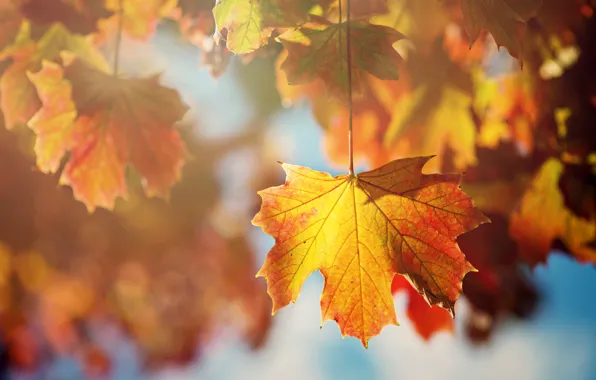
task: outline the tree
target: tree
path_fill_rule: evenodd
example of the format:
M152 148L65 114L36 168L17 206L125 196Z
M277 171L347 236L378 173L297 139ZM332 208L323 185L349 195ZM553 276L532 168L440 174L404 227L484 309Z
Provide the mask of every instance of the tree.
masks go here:
M78 325L99 315L117 316L155 360L187 358L197 339L207 342L227 309L240 302L248 312L238 324L255 347L262 343L268 329L270 305L261 281L251 280L253 255L246 238L248 220L238 226L233 217L220 211L221 194L213 163L237 147L260 147L270 117L279 106L307 102L324 133L324 148L331 162L348 174L337 177L312 169L283 163L287 182L261 191L262 205L252 222L277 240L258 274L266 277L274 311L297 299L304 279L319 269L327 280L321 302L322 319L336 319L343 334L358 337L364 345L387 324L397 323L391 293L408 292L408 314L420 335L428 339L438 330L453 328L454 305L461 292L474 306L467 328L472 341L484 341L502 316L530 316L539 296L521 266L543 264L552 248L562 249L584 264L596 262L596 147L592 137L596 110L595 27L592 1L540 0L367 0L177 0L21 0L0 2L0 59L4 62L0 86L0 105L7 132L0 133L5 177L17 179L0 183L5 220L16 220L0 227L5 293L11 295L2 317L7 342L23 342L27 329L26 299L43 306L49 351L83 349L92 369L109 367ZM177 89L163 86L159 75L134 77L121 68L131 57L122 47L123 38L147 42L158 26L177 31L184 40L201 48L201 61L217 78L240 56L245 89L270 88L267 96L252 100L257 111L244 134L221 144L211 144L194 135L185 118L188 109ZM279 169L261 152L259 177L266 179L250 184L255 190L279 184ZM162 334L148 333L173 313L181 318ZM51 331L66 330L74 338L64 342ZM62 259L66 251L81 259L78 266ZM13 362L27 363L13 348ZM365 165L373 170L356 174L357 165ZM93 272L100 261L105 275Z

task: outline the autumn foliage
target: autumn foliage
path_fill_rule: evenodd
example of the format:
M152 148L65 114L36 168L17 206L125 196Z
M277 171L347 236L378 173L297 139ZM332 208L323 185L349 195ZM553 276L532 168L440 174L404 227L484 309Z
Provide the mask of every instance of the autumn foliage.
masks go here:
M342 334L358 337L366 347L368 338L378 334L385 324L397 324L391 293L391 284L395 274L405 276L430 305L435 304L452 311L460 292L463 277L474 268L465 259L455 241L457 236L488 221L459 188L459 175L423 175L421 171L429 157L396 160L374 170L358 174L335 177L306 168L283 164L287 174L286 185L260 192L264 204L252 222L276 238L276 242L259 273L267 279L274 311L296 300L305 278L318 268L326 279L321 302L321 309L324 321L329 319L338 321Z
M540 297L523 267L545 263L552 249L564 251L582 263L596 263L596 76L596 24L593 1L575 0L133 0L0 0L0 107L2 114L0 177L0 272L3 293L14 294L2 301L2 327L14 361L25 368L39 359L28 348L28 299L39 307L51 351L82 349L91 364L109 372L109 364L78 326L88 326L103 318L117 318L155 361L188 358L197 341L207 342L220 323L235 323L255 348L264 342L273 312L297 300L306 277L318 269L326 280L321 299L322 320L336 320L342 335L357 337L365 345L388 324L398 324L392 294L404 291L408 297L407 316L425 340L439 331L452 331L456 301L461 294L472 307L466 330L473 341L485 341L503 316L529 317ZM241 61L239 72L248 94L270 89L271 97L250 100L258 112L247 124L247 134L218 145L190 132L189 105L178 89L165 86L159 73L140 75L124 68L134 57L123 48L124 40L149 43L160 26L175 32L182 42L199 47L202 68L216 77L224 75L231 62ZM325 137L320 144L331 165L347 174L336 176L312 168L284 163L285 184L272 153L262 146L269 118L281 108L307 102ZM263 279L253 279L257 264L247 236L251 223L221 211L221 192L215 173L216 162L241 145L257 149L259 165L251 183L251 210L257 212L252 222L276 240L257 275L266 279L268 300ZM60 256L75 255L81 263L70 266ZM255 68L266 75L253 77ZM92 271L99 264L103 274Z

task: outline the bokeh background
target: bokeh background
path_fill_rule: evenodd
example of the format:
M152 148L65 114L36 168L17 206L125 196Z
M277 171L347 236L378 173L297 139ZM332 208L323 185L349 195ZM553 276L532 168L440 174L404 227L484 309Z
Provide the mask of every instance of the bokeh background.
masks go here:
M264 279L253 277L274 241L249 223L261 203L255 191L283 183L283 172L276 161L285 161L339 174L338 165L331 165L323 147L325 137L306 100L284 108L276 91L272 60L244 63L232 56L224 73L215 79L201 63L201 51L165 23L148 44L123 40L123 71L138 76L162 71L162 84L177 89L191 110L180 127L193 158L185 168L182 182L174 187L170 202L136 196L118 204L114 213L99 210L89 217L83 205L73 200L69 189L57 185L56 178L36 172L31 152L32 136L25 130L10 133L0 127L0 270L2 334L2 375L6 379L359 379L444 379L596 380L596 297L596 269L554 251L546 265L539 265L531 274L541 299L530 318L500 321L488 342L476 345L466 338L464 323L471 310L465 298L457 304L455 333L440 332L427 341L419 336L405 314L406 294L395 295L399 327L391 326L371 340L367 350L354 338L341 339L337 326L330 322L320 327L319 297L324 283L317 272L308 279L297 303L283 309L272 318ZM512 59L502 51L486 66L495 71L512 66Z

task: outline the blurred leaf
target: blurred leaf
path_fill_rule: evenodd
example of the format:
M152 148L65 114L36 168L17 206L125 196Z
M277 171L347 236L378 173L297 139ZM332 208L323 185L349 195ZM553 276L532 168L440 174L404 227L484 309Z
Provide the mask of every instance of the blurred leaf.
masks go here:
M448 144L454 153L455 169L461 170L476 162L475 151L475 139L476 129L470 112L471 102L471 97L454 88L446 87L439 94L429 93L429 89L421 85L414 93L405 96L395 108L392 119L384 139L385 148L398 150L401 155L426 155L443 150L443 145ZM422 124L408 124L410 118L416 118L417 114L424 113L438 97L438 103L434 108L432 113L428 115ZM436 164L439 168L442 160L437 160Z
M80 199L91 212L97 207L113 208L116 196L126 197L128 193L125 178L125 167L130 164L142 176L144 188L148 195L168 197L170 187L180 178L180 171L185 159L183 143L173 125L183 117L187 110L176 91L160 86L158 77L143 79L121 79L105 73L78 60L67 62L64 69L56 64L45 61L41 72L28 75L36 87L43 106L28 123L37 135L35 149L39 168L44 172L53 173L58 170L63 156L69 151L71 155L62 173L60 182L73 188L75 197Z
M0 80L1 108L4 115L5 125L9 130L16 126L26 124L40 106L40 101L33 85L27 77L29 71L35 72L41 70L42 60L54 61L58 60L61 52L66 51L70 52L93 64L102 65L104 60L98 50L93 46L89 40L80 35L72 34L61 24L54 24L39 41L35 42L30 39L30 27L29 23L23 23L16 44L5 52L5 56L12 58L13 62L4 72Z
M306 84L318 78L322 80L333 95L343 99L347 99L347 52L346 48L347 36L347 23L335 24L320 18L317 22L311 22L282 34L279 38L288 51L288 56L280 68L285 71L289 84L294 85ZM352 50L352 76L354 91L358 94L362 89L362 77L365 72L384 80L396 80L398 76L397 68L401 59L397 52L393 49L392 44L404 37L392 28L355 21L350 24L350 39L353 45Z
M408 296L407 315L413 324L416 331L423 339L430 340L434 334L442 331L446 331L452 333L454 330L454 323L451 314L446 310L436 305L430 306L421 294L417 292L404 276L395 276L391 285L392 293L397 293L404 290Z
M116 30L119 22L119 18L122 17L122 26L124 31L134 38L143 39L147 39L155 30L157 22L174 10L179 0L105 0L105 8L115 15L102 21L100 28L105 31L111 29Z
M99 20L111 16L112 12L107 10L103 0L16 0L20 5L20 13L33 24L33 34L43 33L49 27L55 23L60 23L72 33L74 33L86 35L97 31L97 25Z
M173 188L170 202L133 193L128 202L118 202L115 212L100 210L90 215L81 203L74 200L70 188L57 186L57 178L32 170L33 163L19 146L17 136L2 129L0 133L0 168L5 175L0 177L0 204L3 214L0 224L0 241L5 242L0 249L0 273L14 273L1 288L0 330L7 340L11 369L37 371L46 367L55 354L72 355L91 372L119 371L119 362L107 363L101 354L94 351L99 337L119 333L132 340L144 359L144 368L172 364L185 365L193 361L215 339L222 328L238 330L252 348L258 348L266 341L271 319L271 304L264 285L254 278L255 256L244 230L232 236L224 236L210 225L210 214L222 195L221 187L215 177L214 163L231 149L236 149L239 143L215 144L187 136L186 145L196 159L185 165L183 179ZM38 321L43 322L39 329L30 326ZM248 143L258 143L260 139L251 137Z
M225 36L226 44L229 50L236 54L244 54L252 52L265 45L273 30L273 29L265 24L263 12L265 7L269 0L219 0L213 9L215 20L220 32L225 29L227 32Z
M592 221L587 221L574 215L565 207L563 197L559 189L558 182L563 172L564 166L559 160L552 158L546 161L533 180L520 203L519 209L511 216L510 231L511 235L518 245L522 256L528 263L533 264L545 262L555 239L559 238L579 261L596 261L596 251L587 244L596 237L596 223Z
M505 318L513 316L521 318L530 318L536 309L539 299L538 291L525 271L520 267L521 263L516 244L511 238L508 231L509 223L507 217L499 214L488 214L491 220L490 224L483 225L471 233L463 235L458 238L458 243L470 261L479 270L465 277L463 283L463 294L471 305L471 312L466 321L466 329L470 339L475 342L485 342L490 338L496 326Z
M510 54L515 57L518 57L521 51L521 34L527 21L537 14L542 4L542 0L462 0L462 10L465 29L473 43L479 37L481 30L486 30L490 32L499 46L505 46Z

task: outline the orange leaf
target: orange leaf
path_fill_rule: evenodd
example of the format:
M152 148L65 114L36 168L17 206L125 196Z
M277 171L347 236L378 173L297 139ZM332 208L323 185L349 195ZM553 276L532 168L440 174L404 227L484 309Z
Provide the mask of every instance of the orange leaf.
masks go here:
M0 106L4 115L5 125L8 130L18 125L24 125L39 107L39 101L34 88L26 76L25 72L35 66L35 44L32 43L22 47L12 55L13 63L5 70L0 82ZM10 96L5 95L10 93Z
M551 158L542 165L521 201L518 210L512 215L510 223L510 234L517 243L522 257L532 265L545 261L551 249L554 239L559 238L576 257L580 261L596 262L596 250L588 244L596 238L596 224L576 216L566 207L558 183L564 168L563 163L557 159Z
M282 65L290 84L299 85L308 83L318 78L323 80L332 94L345 99L347 95L347 52L346 47L347 23L336 24L317 17L318 21L308 23L301 27L282 34L279 38L288 51L288 57ZM356 21L352 21L350 25L350 39L352 43L352 74L354 92L359 93L361 89L361 82L363 74L367 72L381 79L388 80L398 80L398 68L401 58L392 44L404 37L393 28Z
M46 173L56 172L64 155L70 150L71 155L61 176L61 183L72 186L76 198L84 202L89 210L93 211L96 206L112 208L117 196L126 196L125 166L130 163L142 177L145 190L150 196L156 195L167 197L170 188L179 178L184 159L184 147L178 132L171 126L183 117L187 109L174 90L159 86L158 77L138 79L126 79L116 78L74 59L64 67L45 61L41 72L28 74L36 88L43 105L30 121L29 126L37 135L35 149L39 168Z
M376 169L353 176L343 175L336 177L301 166L282 164L287 175L286 184L259 192L263 200L261 209L252 222L277 240L257 275L265 277L268 283L268 291L273 301L273 312L296 300L305 279L315 270L320 270L326 280L321 301L322 320L336 320L342 334L357 337L366 348L369 338L378 334L385 325L397 324L391 292L391 283L395 274L406 276L431 305L439 305L453 312L453 306L461 291L462 278L475 268L466 261L455 240L457 236L489 220L473 204L472 200L459 189L460 175L425 175L420 172L430 156L396 160Z
M4 56L12 58L13 62L5 71L0 80L0 106L4 115L6 128L10 129L18 125L25 125L40 106L40 102L34 86L27 77L27 72L40 70L42 60L57 60L62 51L69 51L102 68L105 63L102 56L90 43L87 39L79 35L72 34L61 24L55 24L49 28L42 38L36 42L31 40L29 23L25 22L22 26L15 44L5 52Z
M416 331L423 339L428 340L436 333L442 330L452 332L454 329L453 320L448 311L435 305L430 307L422 296L412 287L405 277L399 276L395 276L392 283L392 291L394 294L402 290L408 293L407 316L412 322Z

